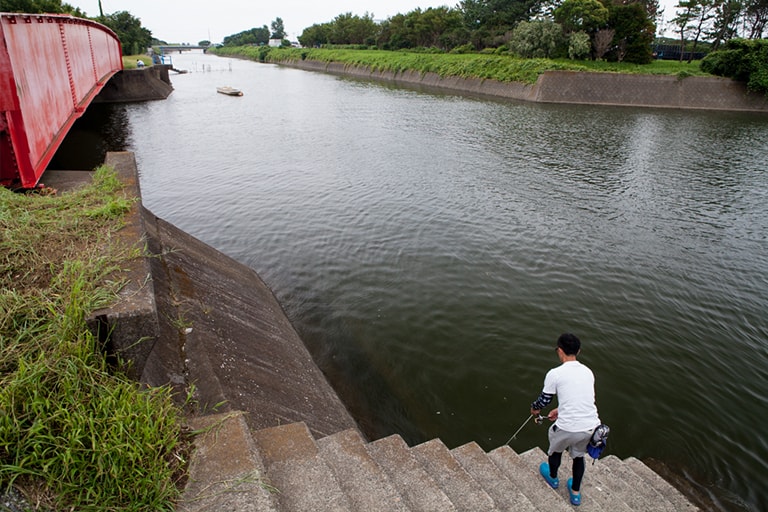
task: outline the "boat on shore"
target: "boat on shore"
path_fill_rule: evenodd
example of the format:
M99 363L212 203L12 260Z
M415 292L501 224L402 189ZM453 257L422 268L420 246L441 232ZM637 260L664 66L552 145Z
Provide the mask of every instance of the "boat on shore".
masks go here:
M243 96L243 92L238 89L228 86L224 86L222 87L217 87L217 92L223 94L233 96Z

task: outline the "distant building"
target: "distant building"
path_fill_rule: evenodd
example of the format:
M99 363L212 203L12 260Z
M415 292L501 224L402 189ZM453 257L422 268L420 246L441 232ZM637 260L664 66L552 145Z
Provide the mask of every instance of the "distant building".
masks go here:
M271 47L280 47L282 43L282 39L269 39L269 41L268 45Z

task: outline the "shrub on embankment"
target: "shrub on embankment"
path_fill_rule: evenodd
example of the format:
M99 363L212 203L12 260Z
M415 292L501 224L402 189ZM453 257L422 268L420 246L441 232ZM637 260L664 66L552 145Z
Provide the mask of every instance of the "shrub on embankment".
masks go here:
M123 194L123 187L113 170L104 166L96 171L91 185L60 195L19 194L0 187L0 494L12 485L26 494L30 502L40 502L46 510L123 510L146 511L173 510L172 501L179 495L173 481L180 468L180 414L166 388L146 389L109 368L99 343L87 327L86 318L92 311L110 305L120 287L120 268L128 259L141 256L139 251L120 241L117 234L134 199Z
M464 54L371 50L334 49L330 48L280 48L242 46L238 47L220 47L209 51L218 55L240 57L266 62L309 60L324 62L338 62L350 65L370 67L373 71L401 72L408 70L415 70L424 73L435 73L441 77L454 76L464 78L475 78L496 80L502 82L520 82L532 85L543 72L557 70L590 71L689 76L708 74L701 71L697 63L682 63L674 61L658 61L645 65L599 61L575 61L564 59L529 59L512 56L481 53Z
M757 40L733 39L726 43L724 49L713 52L704 58L701 63L702 69L715 75L732 78L746 83L749 90L757 92L764 92L768 96L768 40L764 39Z

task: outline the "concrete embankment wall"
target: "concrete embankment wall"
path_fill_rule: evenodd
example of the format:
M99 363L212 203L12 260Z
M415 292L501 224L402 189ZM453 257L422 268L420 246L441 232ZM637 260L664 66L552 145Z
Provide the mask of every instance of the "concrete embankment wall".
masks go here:
M590 104L688 109L768 112L768 97L763 94L749 92L744 84L727 78L715 77L688 77L681 80L675 76L661 75L631 75L627 74L556 71L543 73L536 83L534 101L556 103Z
M764 112L768 114L768 96L748 91L744 84L727 78L711 77L689 77L681 79L674 76L562 71L550 71L543 73L535 84L531 85L521 83L458 77L442 77L434 73L423 73L416 71L397 72L374 70L370 67L305 60L301 61L283 61L278 64L306 70L330 73L362 79L375 80L407 86L507 99L547 103L580 104L685 109Z
M304 422L318 438L357 426L348 411L317 366L270 289L254 271L143 209L142 214L149 250L155 257L149 258L160 327L160 335L148 356L141 380L151 385L163 385L169 382L187 386L194 384L197 390L195 397L201 412L246 411L245 419L251 429L256 430L294 422Z
M114 75L94 100L95 103L132 102L166 99L173 90L169 76L169 65L155 65L141 69L129 69L123 70Z
M254 430L303 421L318 438L358 426L315 363L271 290L254 271L170 224L143 207L139 201L130 212L120 236L124 243L148 250L151 256L133 260L123 275L130 279L111 308L95 312L89 324L106 344L108 350L132 362L128 374L144 383L153 386L172 385L181 398L194 385L197 413L203 415L215 412L244 411L246 422ZM135 157L131 152L108 152L105 163L114 167L125 184L128 196L141 198Z

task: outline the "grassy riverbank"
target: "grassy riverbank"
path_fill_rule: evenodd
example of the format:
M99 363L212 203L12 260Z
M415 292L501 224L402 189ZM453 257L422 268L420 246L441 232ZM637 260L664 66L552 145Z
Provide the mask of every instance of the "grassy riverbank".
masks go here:
M85 325L90 312L110 304L121 286L120 270L127 260L141 256L135 248L126 246L116 234L135 198L126 196L114 170L103 166L96 171L91 185L61 195L19 194L0 187L0 427L0 486L5 489L12 484L43 509L66 510L116 510L154 511L171 510L178 493L174 481L182 465L180 434L181 413L173 404L168 388L146 390L109 368L98 342Z
M539 75L549 70L568 70L680 76L709 76L701 71L698 62L690 63L658 60L646 65L592 61L555 60L549 59L525 59L507 55L483 54L420 53L400 51L332 49L277 48L242 46L216 48L209 51L218 55L242 57L265 62L278 62L288 60L314 60L324 62L339 62L352 65L367 66L375 70L396 72L415 70L424 73L433 72L442 77L450 76L489 79L505 82L535 83Z
M123 55L122 60L124 69L136 69L138 61L141 60L146 67L153 65L152 58L145 54L138 55L124 56Z

